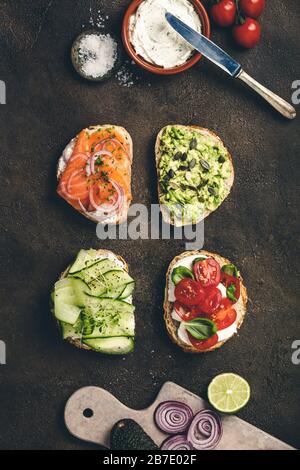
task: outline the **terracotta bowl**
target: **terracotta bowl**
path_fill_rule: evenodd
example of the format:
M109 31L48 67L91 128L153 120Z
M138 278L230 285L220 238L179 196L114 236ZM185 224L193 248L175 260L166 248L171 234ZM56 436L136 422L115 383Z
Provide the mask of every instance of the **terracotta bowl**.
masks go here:
M130 18L136 11L139 6L144 0L133 0L129 6L125 14L122 27L122 37L125 49L131 58L140 66L150 72L162 75L170 75L182 72L190 68L198 62L203 56L199 53L194 53L191 58L182 65L172 68L165 68L149 63L135 52L135 50L130 41L129 32L129 24ZM202 34L209 38L211 33L210 26L210 21L206 10L202 3L198 0L190 0L198 14L200 18L202 26Z

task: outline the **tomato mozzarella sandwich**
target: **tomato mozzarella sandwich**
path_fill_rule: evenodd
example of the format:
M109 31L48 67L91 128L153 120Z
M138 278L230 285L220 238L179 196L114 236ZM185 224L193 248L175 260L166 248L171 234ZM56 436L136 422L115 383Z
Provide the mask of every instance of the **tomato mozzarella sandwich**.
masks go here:
M171 339L186 352L208 352L220 347L234 335L236 334L242 323L246 313L247 299L247 292L240 273L236 267L228 260L218 255L205 251L187 251L174 258L169 267L167 273L164 307L164 317L168 333Z

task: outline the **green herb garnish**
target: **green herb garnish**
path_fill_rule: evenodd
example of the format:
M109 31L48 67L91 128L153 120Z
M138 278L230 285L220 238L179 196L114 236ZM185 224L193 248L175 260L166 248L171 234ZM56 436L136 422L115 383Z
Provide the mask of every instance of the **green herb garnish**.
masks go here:
M172 277L171 275L172 280L175 285L179 283L182 279L187 278L195 279L194 278L194 276L191 270L183 266L179 266L175 268L174 268L172 272Z
M215 323L212 321L208 319L204 318L196 318L192 320L187 322L182 322L186 329L195 339L200 340L204 340L208 339L214 335L217 331L217 327Z
M231 264L227 264L227 265L222 266L221 270L225 273L229 275L237 278L238 276L238 271L235 265Z
M237 302L237 300L235 296L236 288L237 287L233 284L231 284L227 287L226 291L227 297L234 302Z

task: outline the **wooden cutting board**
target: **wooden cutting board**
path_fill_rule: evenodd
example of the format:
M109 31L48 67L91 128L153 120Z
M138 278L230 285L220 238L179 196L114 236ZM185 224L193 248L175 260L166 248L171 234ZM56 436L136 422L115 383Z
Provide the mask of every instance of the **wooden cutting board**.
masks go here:
M167 400L174 400L181 401L189 405L195 412L207 407L208 403L194 394L172 382L166 382L161 389L155 401L150 407L143 410L136 410L128 408L107 391L101 388L93 386L84 387L75 392L68 401L65 408L65 424L72 435L83 440L109 447L109 438L112 427L119 419L130 418L139 423L155 442L159 446L167 436L156 428L153 418L154 411L160 402ZM223 436L216 450L292 450L293 448L259 429L235 416L222 416L223 430Z

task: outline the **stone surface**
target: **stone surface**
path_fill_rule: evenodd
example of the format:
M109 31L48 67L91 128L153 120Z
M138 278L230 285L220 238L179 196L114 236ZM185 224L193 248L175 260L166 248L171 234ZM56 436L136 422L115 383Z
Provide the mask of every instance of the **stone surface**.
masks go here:
M299 272L298 190L299 184L299 118L292 122L287 122L240 84L235 82L204 60L185 74L171 77L151 76L132 66L134 86L124 88L116 78L101 84L86 83L75 74L70 63L70 47L74 38L90 20L89 3L96 18L98 8L103 16L108 15L107 26L117 33L128 1L108 1L64 0L60 2L45 0L18 2L2 0L0 7L0 78L7 84L7 105L0 105L1 227L1 316L0 339L7 343L7 365L0 367L0 448L80 449L93 447L71 437L63 424L63 412L66 400L78 388L89 385L102 386L131 408L144 408L151 404L165 380L171 380L204 397L208 383L218 373L231 370L244 376L251 383L252 399L239 416L293 446L300 448L300 412L299 408L300 366L291 364L292 342L300 337L297 276ZM249 313L239 335L218 351L207 355L187 356L169 342L162 320L162 306L165 272L172 258L184 250L184 241L98 241L94 224L86 220L56 196L55 166L61 151L68 141L85 126L110 122L125 126L134 138L133 201L148 204L157 201L153 147L156 133L167 123L198 124L216 131L233 153L236 173L236 181L232 193L219 210L207 219L205 225L205 248L229 258L240 267L249 291ZM135 298L137 309L137 339L135 353L125 358L103 356L74 349L60 340L48 309L49 290L59 274L81 247L101 247L113 250L127 259L133 276L138 280ZM234 45L228 32L215 30L212 37L243 63L248 72L290 101L293 81L300 78L299 47L300 6L298 0L268 2L263 19L263 41L255 50L243 52Z

